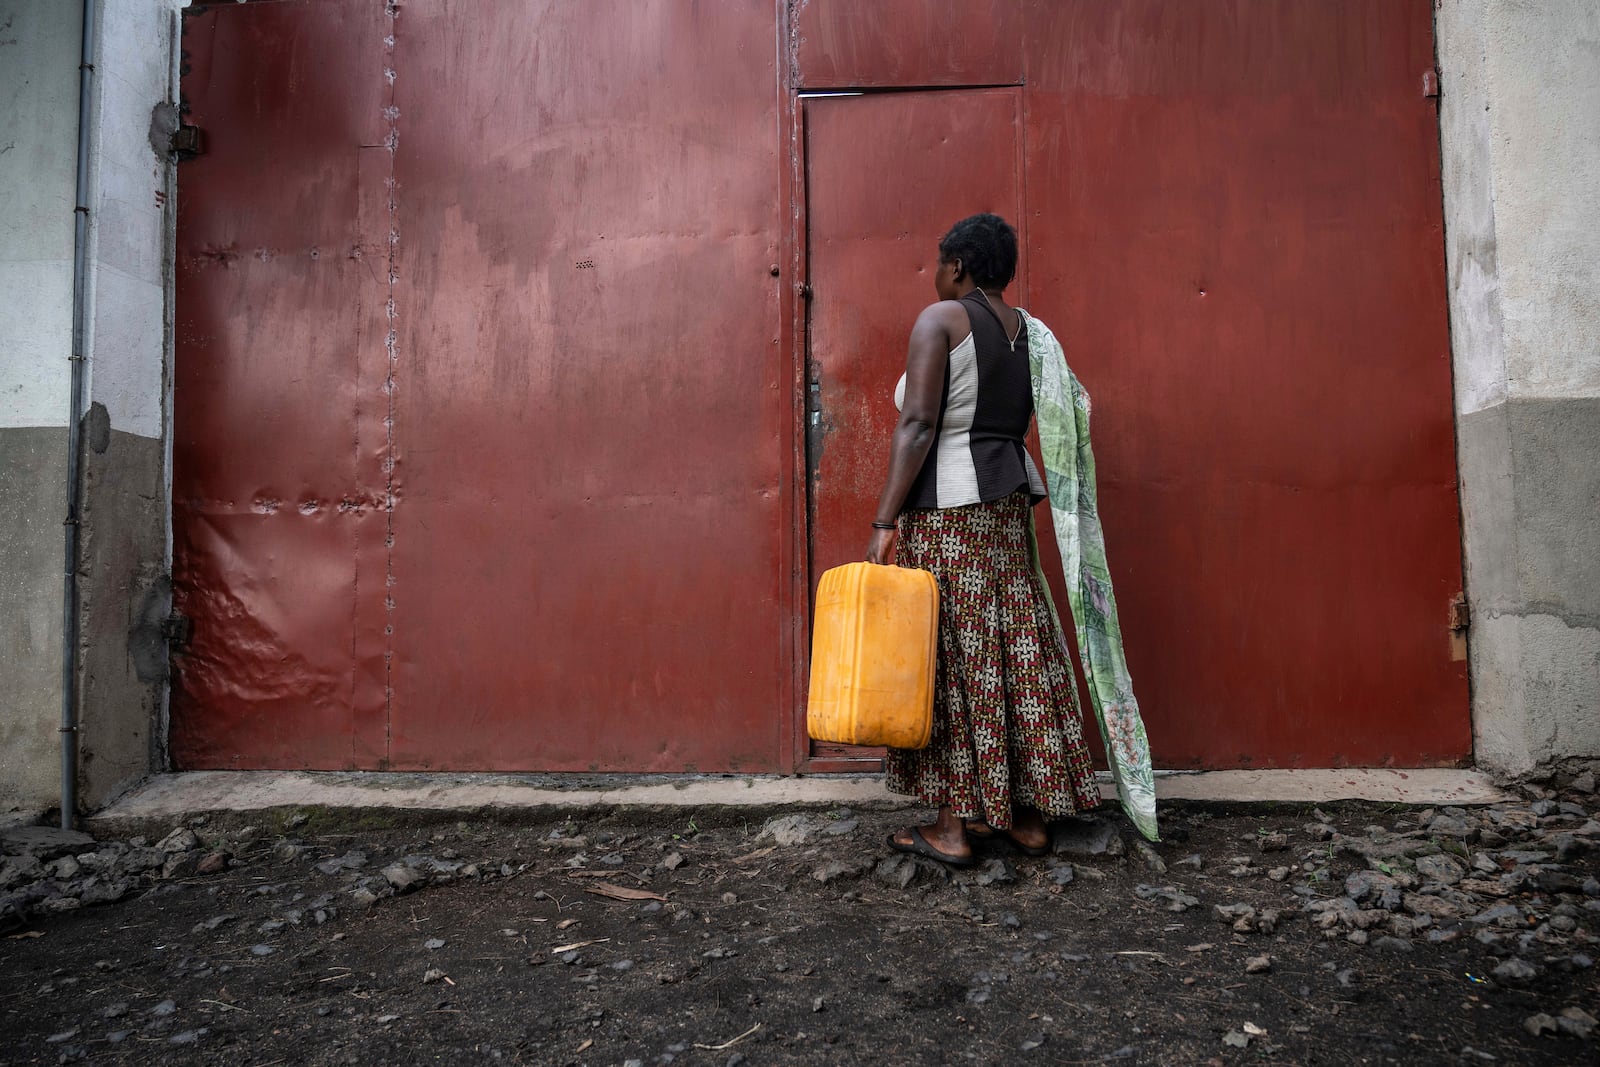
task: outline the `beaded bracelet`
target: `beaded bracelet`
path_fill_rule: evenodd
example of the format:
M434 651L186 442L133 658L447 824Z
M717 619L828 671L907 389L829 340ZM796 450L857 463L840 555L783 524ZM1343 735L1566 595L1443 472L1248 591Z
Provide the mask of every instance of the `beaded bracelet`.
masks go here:
M871 525L874 529L893 530L897 530L897 523L892 522L888 523L881 522L874 520Z

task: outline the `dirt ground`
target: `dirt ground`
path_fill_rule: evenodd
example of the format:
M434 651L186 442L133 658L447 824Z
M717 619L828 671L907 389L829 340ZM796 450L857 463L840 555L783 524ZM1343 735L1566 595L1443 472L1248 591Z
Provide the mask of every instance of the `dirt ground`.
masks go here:
M217 873L193 874L190 863L115 902L28 917L0 939L0 1059L7 1063L410 1064L694 1065L1011 1063L1248 1064L1580 1064L1600 1058L1583 1024L1528 1028L1527 1019L1575 1008L1600 1013L1600 977L1588 962L1600 914L1574 885L1600 871L1596 852L1573 848L1561 868L1574 879L1506 896L1518 909L1511 922L1422 922L1404 939L1344 924L1322 929L1309 903L1341 896L1348 875L1393 868L1338 844L1359 839L1438 841L1434 813L1348 804L1324 809L1163 807L1164 843L1146 853L1119 820L1075 821L1060 830L1058 855L1032 860L993 846L984 865L963 874L888 854L883 838L909 813L814 812L763 824L777 814L615 812L560 820L496 816L428 823L414 815L271 812L191 821ZM149 845L173 826L117 827L119 840ZM1559 900L1571 922L1547 922ZM1463 865L1478 846L1455 849Z

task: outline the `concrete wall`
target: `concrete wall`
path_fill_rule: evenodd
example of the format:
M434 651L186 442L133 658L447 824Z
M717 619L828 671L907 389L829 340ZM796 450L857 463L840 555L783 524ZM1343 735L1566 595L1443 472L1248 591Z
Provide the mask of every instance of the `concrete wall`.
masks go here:
M158 766L164 749L167 657L159 626L170 610L166 401L170 383L170 298L175 171L166 146L176 123L173 40L177 5L171 0L101 0L93 119L92 312L89 407L85 414L82 546L80 554L80 735L82 800L89 808L103 804Z
M1470 644L1477 760L1485 767L1514 776L1567 757L1600 755L1600 241L1600 5L1590 0L1442 0L1437 18L1446 228L1468 589L1472 612Z
M63 551L72 312L73 198L78 100L79 23L77 6L46 0L0 0L0 577L0 809L47 806L57 793L59 736Z
M173 176L164 145L172 126L174 0L101 0L92 95L85 394L81 546L79 565L80 792L85 805L98 805L148 773L157 758L165 696L166 658L158 627L167 612L169 543L165 486ZM64 0L0 0L0 294L0 518L0 810L48 808L58 799L62 584L72 316L72 264L81 4Z

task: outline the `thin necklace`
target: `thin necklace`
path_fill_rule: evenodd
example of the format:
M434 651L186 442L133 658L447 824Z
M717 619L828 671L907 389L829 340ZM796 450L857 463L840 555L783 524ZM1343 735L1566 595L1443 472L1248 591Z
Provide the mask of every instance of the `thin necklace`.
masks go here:
M988 295L981 286L975 286L976 289L985 300L996 317L1000 321L1003 327L1003 320ZM1020 336L1022 328L1022 321L1020 313L1018 313L1018 324L1016 332L1009 339L1009 345L1014 348Z

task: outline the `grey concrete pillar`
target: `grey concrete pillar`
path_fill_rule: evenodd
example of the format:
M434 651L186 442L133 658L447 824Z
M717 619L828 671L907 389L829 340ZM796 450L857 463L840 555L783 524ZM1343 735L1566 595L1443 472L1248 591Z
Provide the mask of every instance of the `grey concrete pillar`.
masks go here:
M0 454L0 811L48 809L58 803L67 428L73 417L84 423L78 655L81 801L95 807L150 772L159 757L167 661L159 633L169 582L166 398L169 382L173 183L164 139L176 114L172 105L176 1L101 4L91 97L85 410L69 411L81 4L69 0L0 0Z
M1468 594L1471 609L1470 654L1477 761L1488 769L1516 776L1570 757L1600 755L1600 239L1600 5L1588 0L1441 0L1437 16L1446 233Z

